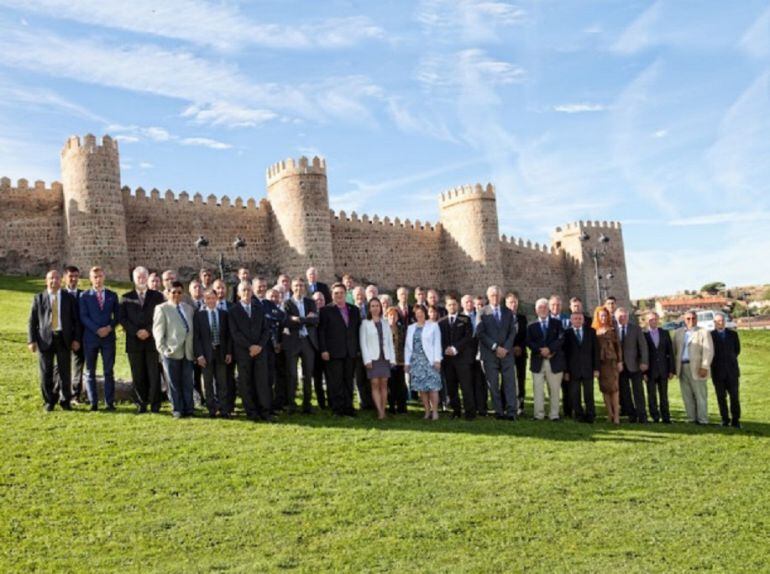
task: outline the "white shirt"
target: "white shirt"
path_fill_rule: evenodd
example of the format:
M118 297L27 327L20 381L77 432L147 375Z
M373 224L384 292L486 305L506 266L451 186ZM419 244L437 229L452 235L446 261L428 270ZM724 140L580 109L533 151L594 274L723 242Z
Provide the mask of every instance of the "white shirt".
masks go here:
M457 319L457 315L448 315L449 326L452 327L456 320ZM453 352L454 355L457 355L457 349L453 345L449 347Z
M689 361L689 345L692 339L695 334L695 328L690 330L685 330L684 337L684 343L681 358L681 362Z
M61 317L61 289L58 289L55 294L48 290L49 304L53 310L53 299L56 298L57 310L57 320L58 328L55 332L61 332L62 328ZM52 319L52 326L53 324L53 317Z
M306 314L305 315L304 300L305 299L301 298L299 300L291 298L297 307L299 311L300 318L305 318ZM306 326L302 325L298 334L302 337L307 337L308 333Z

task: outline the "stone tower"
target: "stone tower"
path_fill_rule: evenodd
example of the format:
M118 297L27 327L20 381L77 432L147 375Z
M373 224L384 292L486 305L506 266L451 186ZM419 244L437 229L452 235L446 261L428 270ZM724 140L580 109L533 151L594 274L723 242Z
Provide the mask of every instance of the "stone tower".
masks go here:
M565 265L567 269L568 291L583 297L585 310L590 314L597 305L607 296L612 295L616 297L620 306L630 306L630 298L621 226L619 222L580 221L568 224L562 228L558 226L552 236L552 246L563 253L566 258ZM594 250L600 254L597 261L593 257ZM597 267L597 262L599 279L597 292ZM600 241L601 236L607 241Z
M117 142L105 134L99 146L94 135L89 134L84 137L82 143L78 136L69 137L61 153L61 162L64 208L64 227L65 263L77 265L85 275L92 265L102 265L109 279L125 281L129 278L129 262L126 235L126 222L121 192L119 157Z
M316 267L322 281L334 280L334 270L331 225L325 160L315 157L310 161L305 156L296 161L291 158L275 164L267 170L267 193L274 215L275 264L284 272L294 276L304 276L306 269L312 265Z
M447 285L464 292L485 293L488 286L495 284L503 288L503 278L495 192L491 183L484 187L477 184L473 186L467 185L452 189L442 194L439 201L440 219L443 230L444 275Z

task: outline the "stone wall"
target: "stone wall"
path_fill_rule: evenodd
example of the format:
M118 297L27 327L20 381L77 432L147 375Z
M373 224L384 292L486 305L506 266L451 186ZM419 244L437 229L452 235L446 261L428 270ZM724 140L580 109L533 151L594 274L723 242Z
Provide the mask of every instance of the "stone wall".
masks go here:
M401 285L424 285L444 289L450 287L442 273L441 234L441 226L407 220L385 218L381 220L377 217L370 219L365 215L359 217L354 211L349 218L342 210L338 215L332 215L331 227L334 250L335 274L338 278L349 272L361 282L372 282L389 290Z
M1 178L0 186L0 270L13 273L38 275L43 274L53 266L62 265L63 227L63 199L62 184L55 182L48 188L43 181L36 181L31 188L26 179L20 179L14 188L8 178Z
M565 302L566 308L566 298L576 294L568 289L565 273L567 262L566 255L548 246L520 239L514 240L502 235L501 246L501 260L504 277L503 283L506 291L517 291L522 302L532 305L540 297L548 297L553 294L560 295Z
M177 197L169 190L162 195L156 188L147 193L140 187L132 194L130 188L124 187L122 193L126 217L126 224L130 266L143 265L149 268L159 270L170 268L178 269L185 277L196 271L204 264L194 243L201 234L209 240L209 246L202 251L206 258L216 260L221 252L229 262L240 260L254 272L274 272L271 264L272 248L271 212L269 203L264 199L258 205L253 198L245 202L239 198L231 203L226 195L219 200L212 194L205 201L201 195L197 194L191 198L184 191ZM232 245L236 237L245 239L246 247L236 252Z

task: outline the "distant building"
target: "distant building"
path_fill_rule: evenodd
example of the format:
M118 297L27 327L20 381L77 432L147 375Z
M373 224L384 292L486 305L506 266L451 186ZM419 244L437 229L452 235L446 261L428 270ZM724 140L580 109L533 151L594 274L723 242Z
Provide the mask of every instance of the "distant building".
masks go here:
M656 311L661 315L674 315L683 313L691 309L720 311L729 306L729 302L727 298L722 296L711 296L702 298L688 297L683 297L658 300L655 305Z

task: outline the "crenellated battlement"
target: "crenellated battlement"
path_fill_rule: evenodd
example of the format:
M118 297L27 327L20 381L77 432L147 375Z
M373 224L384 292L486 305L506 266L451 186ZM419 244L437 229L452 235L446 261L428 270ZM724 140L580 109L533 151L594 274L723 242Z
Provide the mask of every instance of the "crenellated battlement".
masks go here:
M468 184L452 188L444 192L440 195L439 204L440 208L444 208L471 200L495 200L495 191L494 186L490 183L483 187L479 182L474 185Z
M581 230L589 228L598 229L608 229L621 230L621 223L617 221L589 221L591 220L584 221L579 221L567 223L564 227L557 227L555 230L556 233L573 230Z
M183 191L177 194L169 189L162 193L157 188L153 188L148 192L141 186L132 191L131 187L123 186L121 191L124 204L134 204L146 202L157 204L159 208L221 208L248 209L256 211L269 211L271 206L268 200L264 198L258 202L254 198L250 198L245 201L239 196L233 202L226 194L220 198L213 194L204 197L200 192L190 196L189 192Z
M305 155L296 160L289 158L276 163L267 168L266 173L266 177L267 185L269 186L287 176L312 174L319 175L326 175L326 162L324 158L320 158L316 156L309 160Z
M500 241L503 248L517 248L528 249L540 253L555 255L558 251L555 247L546 245L545 243L541 244L537 242L534 242L520 238L509 237L504 234L500 236Z
M62 156L73 153L97 153L118 154L118 142L108 135L104 135L101 139L101 144L97 143L97 138L92 134L88 134L83 137L82 142L80 137L76 135L70 136L66 142L62 150Z
M28 180L23 178L17 180L16 186L12 186L12 180L7 177L2 177L0 180L0 192L14 192L23 191L42 193L47 192L57 194L62 194L63 190L63 187L61 183L57 181L51 182L50 187L47 187L45 182L41 180L36 180L31 187Z
M334 218L335 222L359 227L361 229L369 230L373 228L409 229L427 232L433 234L437 234L442 231L442 227L441 223L432 224L429 222L422 222L416 219L413 223L409 218L402 221L399 217L392 219L386 216L382 219L376 215L371 218L365 214L359 216L354 210L349 216L343 209L337 213L330 209L330 215Z

